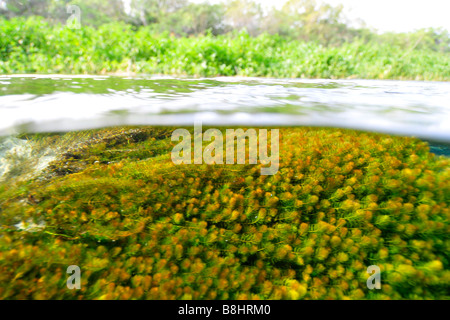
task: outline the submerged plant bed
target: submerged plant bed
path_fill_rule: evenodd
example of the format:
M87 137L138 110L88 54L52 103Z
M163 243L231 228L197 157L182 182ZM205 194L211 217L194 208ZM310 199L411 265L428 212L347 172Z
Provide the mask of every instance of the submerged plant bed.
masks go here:
M280 128L280 168L274 176L261 176L261 164L207 165L174 165L171 159L171 151L177 143L171 141L172 128L141 127L104 129L96 131L26 137L43 145L76 140L77 135L84 138L61 154L39 175L31 179L10 178L0 183L0 299L449 299L450 274L449 268L450 160L431 154L427 144L417 139L338 129L306 128ZM366 285L367 267L377 265L381 270L381 289L369 290ZM69 290L66 285L70 264L81 268L81 289Z

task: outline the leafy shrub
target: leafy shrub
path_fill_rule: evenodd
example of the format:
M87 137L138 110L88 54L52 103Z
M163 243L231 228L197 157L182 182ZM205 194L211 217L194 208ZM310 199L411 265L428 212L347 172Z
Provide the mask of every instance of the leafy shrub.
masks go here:
M210 34L186 38L177 38L166 33L157 34L149 27L144 27L134 30L132 26L124 23L114 23L102 25L97 29L86 25L73 30L61 25L52 26L40 18L33 17L26 19L16 18L9 20L0 19L0 73L67 73L65 74L131 72L138 73L203 76L253 76L276 77L399 79L436 80L450 80L450 58L448 54L427 49L417 50L409 50L394 44L357 41L336 47L328 47L312 42L291 41L281 36L264 34L254 37L245 32L236 32L225 35L214 36Z

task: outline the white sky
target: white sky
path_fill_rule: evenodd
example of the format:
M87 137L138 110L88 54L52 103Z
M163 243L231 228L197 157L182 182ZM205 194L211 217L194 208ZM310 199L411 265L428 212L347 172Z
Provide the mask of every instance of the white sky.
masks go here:
M345 12L350 19L360 19L366 22L367 26L375 28L381 31L390 31L401 32L412 31L416 29L432 27L442 27L450 31L450 0L320 0L334 5L343 4ZM274 6L278 7L284 4L287 0L254 0L265 6L270 7ZM221 2L221 0L209 0L210 3L216 3ZM190 0L193 2L204 2L204 0Z

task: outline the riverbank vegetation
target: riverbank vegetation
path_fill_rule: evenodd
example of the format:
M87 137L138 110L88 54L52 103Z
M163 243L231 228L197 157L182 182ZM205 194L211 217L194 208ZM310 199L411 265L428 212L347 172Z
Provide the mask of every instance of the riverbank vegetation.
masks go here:
M253 76L276 77L394 79L433 80L450 80L450 37L448 31L431 29L402 34L379 34L363 26L351 27L342 12L342 7L318 5L313 1L291 0L281 8L267 11L249 0L237 0L220 4L195 4L180 0L168 1L133 1L126 11L121 1L58 1L48 0L40 2L18 1L6 1L6 9L0 10L0 73L47 73L88 74L135 73L198 76ZM78 5L80 10L79 28L72 28L78 24L66 10L66 5Z
M0 298L5 299L448 299L450 238L449 225L450 182L449 159L432 155L426 143L416 139L339 129L299 128L280 129L280 171L272 176L260 176L261 165L174 165L170 153L177 142L170 141L173 128L142 127L95 130L76 133L23 136L39 155L47 147L53 148L60 142L66 145L64 152L33 178L20 179L20 172L0 184ZM68 290L66 270L71 264L81 267L81 290ZM367 267L375 264L381 268L381 290L368 290L366 283L368 278Z

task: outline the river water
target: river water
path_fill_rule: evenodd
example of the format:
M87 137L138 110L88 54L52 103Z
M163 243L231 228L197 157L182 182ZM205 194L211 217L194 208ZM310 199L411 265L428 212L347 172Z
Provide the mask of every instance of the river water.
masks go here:
M446 143L450 142L450 83L446 82L356 80L324 80L237 78L233 77L194 79L185 79L165 77L143 77L36 75L16 75L12 76L0 76L0 136L20 132L60 132L117 125L193 125L195 120L200 120L205 125L284 126L319 126L349 128L393 134L418 137L423 139Z

